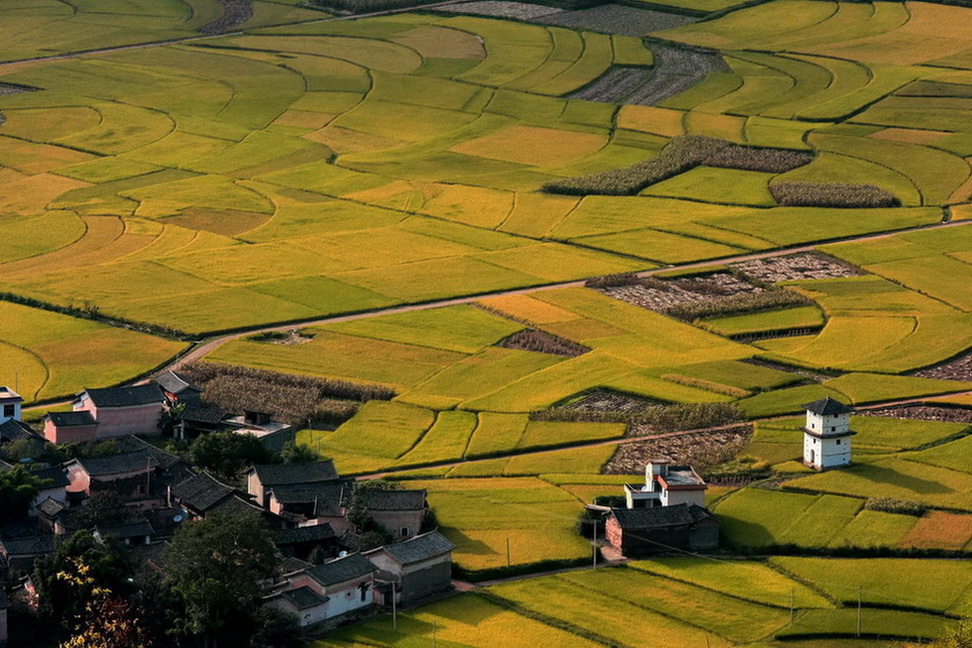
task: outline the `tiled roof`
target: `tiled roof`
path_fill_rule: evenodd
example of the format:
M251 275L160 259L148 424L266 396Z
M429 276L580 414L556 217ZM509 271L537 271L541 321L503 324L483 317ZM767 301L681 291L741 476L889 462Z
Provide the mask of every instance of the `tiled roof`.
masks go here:
M65 510L66 510L66 506L50 497L48 497L36 507L38 510L49 517L55 517Z
M851 408L830 397L825 398L802 405L805 409L817 415L830 416L853 412Z
M0 543L8 556L16 556L39 555L51 553L54 549L54 535L39 535L0 539Z
M190 381L183 376L173 371L169 370L164 373L155 379L156 383L169 393L177 395L186 390L201 392L201 389L192 384Z
M302 571L313 566L312 563L291 556L280 559L276 566L276 572L280 575L284 575Z
M306 569L306 573L325 587L362 577L377 571L376 567L359 553L355 553L342 558L338 558L320 565Z
M422 510L425 506L427 490L390 490L368 489L361 491L366 507L371 510L380 511Z
M98 389L88 389L84 391L98 408L127 407L136 406L154 403L162 403L164 399L161 390L157 384L153 383L129 387L118 387Z
M191 423L200 423L214 425L218 424L229 415L221 409L209 407L186 407L183 411L181 416L184 421Z
M617 520L622 529L649 529L688 525L713 516L705 509L695 505L679 504L678 505L633 509L612 509L612 513Z
M301 610L315 607L323 603L328 600L306 586L290 590L286 590L280 593L280 596L290 602L296 607Z
M276 545L287 545L326 540L336 536L330 524L322 524L286 529L277 532L274 541Z
M49 412L47 415L56 427L68 427L94 425L95 419L89 411L73 411L71 412Z
M61 466L52 466L46 468L31 470L32 474L46 481L41 490L45 490L69 486L70 482L64 470Z
M9 401L10 400L23 400L21 396L18 393L6 386L0 386L0 399Z
M437 531L431 531L402 542L385 546L382 549L390 554L403 565L415 563L442 555L455 549L456 545L443 536Z
M21 421L10 419L0 425L0 441L13 441L21 439L32 439L40 440L44 439L27 424Z
M144 450L121 453L102 457L80 458L73 460L81 465L90 476L102 476L142 471L146 471L158 465L158 461L148 452Z
M205 471L171 487L172 495L179 499L187 506L199 512L205 512L214 507L223 500L233 494L236 489L221 482Z
M140 451L146 452L153 457L160 467L167 469L183 460L176 455L168 452L148 442L133 435L127 435L116 440L116 447L120 453L124 453Z
M339 476L331 460L324 461L290 464L253 465L253 469L256 473L261 483L265 486L308 484L339 479Z
M282 504L313 504L315 514L319 516L335 515L341 516L342 497L346 487L346 482L333 482L317 485L275 486L270 489L275 499Z
M130 523L101 526L95 527L102 537L112 537L121 539L138 538L146 536L153 536L154 530L148 519L143 519Z

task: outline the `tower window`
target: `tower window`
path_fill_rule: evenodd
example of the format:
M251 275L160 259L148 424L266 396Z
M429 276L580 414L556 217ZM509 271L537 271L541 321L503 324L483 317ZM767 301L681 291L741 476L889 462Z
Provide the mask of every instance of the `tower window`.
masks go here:
M840 445L841 443L841 439L837 439L836 442L837 445Z

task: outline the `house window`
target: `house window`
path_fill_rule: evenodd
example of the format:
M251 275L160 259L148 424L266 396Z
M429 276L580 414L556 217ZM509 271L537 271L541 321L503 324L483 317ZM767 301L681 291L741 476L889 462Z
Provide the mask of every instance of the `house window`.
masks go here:
M7 404L3 406L3 417L13 417L15 414L15 406L11 404Z
M836 426L832 426L831 429L832 432L836 431Z
M837 439L836 441L836 445L840 445L841 443L841 439Z
M408 527L401 527L400 532L401 537L405 538L409 537L410 532Z
M368 585L369 584L365 583L360 586L360 602L366 602L367 600Z

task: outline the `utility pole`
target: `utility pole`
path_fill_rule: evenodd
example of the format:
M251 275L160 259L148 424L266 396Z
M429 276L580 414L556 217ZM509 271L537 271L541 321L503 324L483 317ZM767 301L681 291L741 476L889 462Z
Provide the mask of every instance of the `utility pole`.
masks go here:
M857 638L861 637L862 631L861 601L861 589L860 585L858 589L857 622Z
M597 556L598 552L597 539L597 521L595 518L593 525L593 569L597 569Z
M511 565L510 538L507 535L506 542L507 564L509 568Z
M396 584L393 580L391 586L391 593L393 613L393 629L397 631L397 597Z

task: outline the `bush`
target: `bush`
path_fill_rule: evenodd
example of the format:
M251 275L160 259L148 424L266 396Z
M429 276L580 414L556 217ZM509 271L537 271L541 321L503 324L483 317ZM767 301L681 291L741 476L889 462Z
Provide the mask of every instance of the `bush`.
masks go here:
M865 503L864 509L920 517L926 512L927 506L923 503L911 500L904 500L888 497L868 497Z
M746 293L742 293L722 298L679 304L670 307L664 310L664 314L689 322L703 318L755 312L780 309L792 306L812 303L808 298L798 293L786 290L774 290Z
M596 411L572 409L558 407L547 410L532 412L530 416L531 420L577 422L620 422L632 425L648 426L656 429L673 431L704 428L725 425L745 420L744 413L733 403L694 403L657 406L649 406L642 409L625 411Z
M635 273L625 273L621 274L614 274L590 278L585 281L585 287L596 289L600 289L642 284L643 280Z
M713 467L703 474L707 481L732 482L747 481L767 478L771 473L770 465L765 461L751 456L742 455Z
M800 182L782 182L770 185L770 190L775 200L782 206L857 208L879 208L900 206L898 199L888 191L871 184L819 183Z
M543 186L543 192L572 195L635 195L648 186L674 176L704 163L706 159L714 155L730 144L728 141L702 136L680 136L672 139L657 157L636 164L626 168L615 169L605 172L553 181Z
M371 400L389 400L397 394L391 389L383 386L358 384L347 381L316 378L256 369L235 365L202 362L185 365L179 371L202 389L204 402L228 411L258 410L269 413L275 418L291 424L328 427L338 425L351 418L356 412L361 403Z
M706 166L775 173L783 173L807 164L813 160L814 156L813 152L773 148L760 148L737 145L729 145L705 161Z

